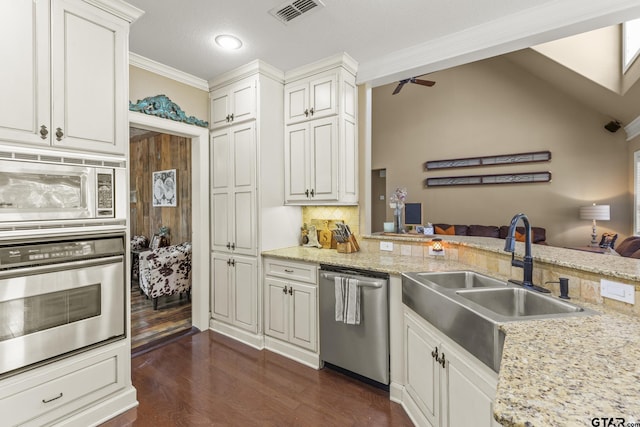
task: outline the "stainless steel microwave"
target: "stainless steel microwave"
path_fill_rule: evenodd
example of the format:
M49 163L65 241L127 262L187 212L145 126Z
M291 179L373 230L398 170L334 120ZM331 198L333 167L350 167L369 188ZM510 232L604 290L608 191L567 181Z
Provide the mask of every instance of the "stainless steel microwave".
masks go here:
M79 165L0 159L0 222L101 218L113 218L115 213L114 184L114 169L89 165Z

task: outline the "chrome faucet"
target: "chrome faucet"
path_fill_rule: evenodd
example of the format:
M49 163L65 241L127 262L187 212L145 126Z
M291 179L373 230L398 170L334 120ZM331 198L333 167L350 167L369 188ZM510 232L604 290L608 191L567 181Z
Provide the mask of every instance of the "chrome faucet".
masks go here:
M512 258L511 265L516 267L523 268L524 271L522 283L514 282L531 289L540 287L534 286L532 282L533 260L531 253L532 240L530 223L527 216L523 213L519 213L514 216L511 221L505 243L504 251L512 253ZM516 260L514 255L516 238L515 240L516 225L521 218L525 227L525 254L522 260Z

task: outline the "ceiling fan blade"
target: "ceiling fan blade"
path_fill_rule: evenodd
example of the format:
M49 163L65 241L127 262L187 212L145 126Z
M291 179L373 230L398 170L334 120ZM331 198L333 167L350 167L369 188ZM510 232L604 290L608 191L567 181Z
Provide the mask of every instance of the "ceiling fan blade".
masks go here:
M393 95L399 93L402 88L406 83L405 81L401 81L395 89L392 94Z
M419 84L425 86L430 86L428 87L434 86L436 82L435 81L416 79L415 78L410 81L413 83Z

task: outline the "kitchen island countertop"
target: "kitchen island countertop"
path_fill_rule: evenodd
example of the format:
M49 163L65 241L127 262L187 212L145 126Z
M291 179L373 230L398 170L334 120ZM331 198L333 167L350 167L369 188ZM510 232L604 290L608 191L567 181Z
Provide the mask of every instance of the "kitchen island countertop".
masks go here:
M602 313L594 316L504 323L501 327L506 334L493 413L501 424L507 426L591 425L592 418L624 418L627 423L640 421L640 364L637 359L640 352L640 319L613 311L605 306L574 301L578 304ZM302 261L368 269L395 274L413 271L446 271L467 269L487 273L473 266L453 261L378 253L359 253L345 254L331 250L302 247L292 247L262 252L266 256Z

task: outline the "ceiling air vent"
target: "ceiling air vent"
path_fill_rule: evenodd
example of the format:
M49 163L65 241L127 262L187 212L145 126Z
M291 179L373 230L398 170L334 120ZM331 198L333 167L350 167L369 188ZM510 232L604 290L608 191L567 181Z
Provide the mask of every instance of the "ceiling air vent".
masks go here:
M324 7L324 4L319 0L294 0L293 2L289 1L270 10L269 13L283 23L287 23L296 18L304 14L306 14L320 7Z

